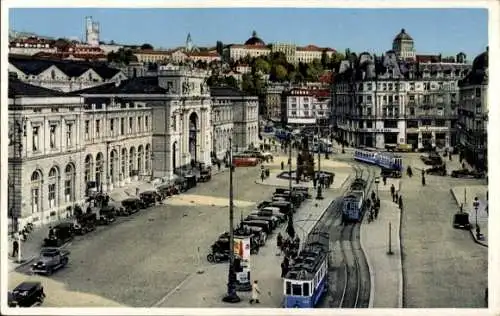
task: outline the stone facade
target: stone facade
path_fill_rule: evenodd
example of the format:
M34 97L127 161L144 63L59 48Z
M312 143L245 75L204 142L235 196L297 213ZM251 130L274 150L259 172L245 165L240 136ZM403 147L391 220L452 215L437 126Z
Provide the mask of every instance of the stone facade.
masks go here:
M463 157L472 165L479 169L484 170L488 170L487 147L487 136L488 114L489 111L487 99L488 93L488 50L486 52L476 57L473 63L472 70L464 79L459 82L460 92L460 98L458 110L459 119L458 120L458 140Z

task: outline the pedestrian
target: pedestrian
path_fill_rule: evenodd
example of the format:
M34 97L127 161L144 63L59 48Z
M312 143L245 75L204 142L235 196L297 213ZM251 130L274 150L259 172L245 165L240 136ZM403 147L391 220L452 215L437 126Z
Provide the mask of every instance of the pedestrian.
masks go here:
M14 240L13 243L13 250L12 257L16 257L19 253L19 244L17 240Z
M383 179L383 181L384 187L387 183L387 178L384 174Z
M285 162L281 161L281 170L284 170L284 163Z
M449 160L452 161L452 154L453 153L449 152Z
M314 176L313 179L313 186L315 190L317 182L317 177Z
M282 261L281 266L281 278L282 278L286 277L287 271L288 273L288 268L286 264L285 265L285 261Z
M281 233L282 232L278 233L277 240L277 254L275 255L281 255L283 244L283 238L281 234Z
M219 172L221 168L221 164L219 160L217 160L217 164L218 170Z
M395 188L394 184L391 184L391 188L390 189L392 200L394 201Z
M422 177L426 176L425 175L425 171L423 168L421 173Z
M252 303L254 302L258 304L260 303L259 298L260 290L258 284L258 280L254 280L254 282L252 285L252 296L250 300L250 304L254 304Z
M263 170L261 172L261 180L263 183L265 176L265 174Z
M374 209L374 213L375 219L377 219L379 211L379 206L376 206Z
M403 202L401 194L399 197L399 204L398 202L399 206L399 209L402 210L403 210Z
M139 196L139 193L140 191L138 187L136 187L136 196Z
M462 169L465 169L465 164L466 163L462 162Z
M395 198L393 202L398 203L398 192L395 192Z
M376 195L374 191L373 190L371 194L371 198L374 202L375 201Z
M422 176L422 186L425 186L426 185L425 176Z

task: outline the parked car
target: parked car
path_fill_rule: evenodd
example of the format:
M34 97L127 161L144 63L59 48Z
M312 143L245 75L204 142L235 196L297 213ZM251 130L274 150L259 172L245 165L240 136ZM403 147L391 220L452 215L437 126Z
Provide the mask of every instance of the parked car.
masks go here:
M475 178L477 179L484 178L485 174L482 172L475 171L473 170L464 169L460 169L458 170L454 170L451 172L451 176L455 178Z
M251 213L253 214L254 213L260 216L273 216L277 217L280 222L281 223L285 222L287 217L286 216L285 214L281 213L279 208L269 206L255 211Z
M79 235L83 235L90 232L95 230L97 223L97 214L92 212L87 212L77 217L77 221L74 225L73 227L75 234Z
M163 199L164 199L169 196L172 196L176 194L179 194L179 191L177 187L173 184L163 184L159 186L158 185L157 190L162 198Z
M58 248L42 248L40 255L38 259L32 266L32 273L40 273L50 275L55 271L67 265L69 260L69 252Z
M205 169L200 171L200 175L198 181L201 182L207 182L211 180L211 171L209 169Z
M463 212L459 212L454 215L453 222L453 227L457 229L464 229L468 230L471 229L471 225L469 221L469 217L468 213Z
M44 289L40 282L36 281L25 281L16 286L12 291L8 292L8 307L33 307L38 306L42 304L46 296L44 292Z
M122 205L129 214L132 214L137 212L142 208L144 208L144 204L143 203L140 199L133 197L129 198L128 198L122 201Z
M141 193L140 194L140 198L145 208L146 207L154 206L159 199L160 201L160 196L156 191L150 190L149 191L145 191Z
M108 225L115 221L116 219L116 211L114 206L109 205L103 207L99 210L99 214L98 223L102 225Z
M48 238L44 238L44 246L49 247L58 247L62 245L67 242L71 241L74 237L75 234L74 225L72 222L65 222L57 225L52 228L53 232L53 236L49 234Z
M441 165L436 165L432 167L425 170L426 173L430 175L435 175L446 176L447 172L446 170L446 166L443 164Z
M385 168L381 168L381 172L380 175L381 177L392 178L401 178L402 174L401 175L401 171L392 169Z
M427 155L423 155L421 156L421 160L427 165L441 165L443 162L443 160L441 156L435 152L431 152Z

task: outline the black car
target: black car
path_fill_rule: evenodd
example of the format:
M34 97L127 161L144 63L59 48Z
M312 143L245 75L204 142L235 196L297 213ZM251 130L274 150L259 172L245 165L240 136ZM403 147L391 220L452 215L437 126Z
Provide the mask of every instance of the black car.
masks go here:
M485 174L482 172L480 172L472 170L465 169L461 169L459 170L454 170L451 172L451 176L455 178L473 178L477 179L484 178Z
M42 304L46 296L44 292L44 289L40 282L32 281L21 282L15 289L8 293L8 307L29 307L38 306Z
M95 230L97 223L97 214L92 212L87 212L77 217L77 224L73 227L76 234L79 235L83 235L87 233Z
M160 199L159 194L155 191L147 191L140 193L140 198L146 208L152 206L154 206L159 199Z
M185 175L184 177L186 181L186 186L187 184L186 190L188 190L192 188L196 187L197 183L197 180L195 175L193 174L188 174L190 175Z
M273 230L278 226L279 222L278 218L271 216L262 216L250 214L244 219L247 220L257 220L264 221L268 222L272 230Z
M122 201L122 205L126 211L130 214L138 212L141 208L144 208L144 204L140 199L131 197L133 198L128 198Z
M290 202L284 201L275 201L271 203L267 206L275 207L279 208L281 213L285 214L286 215L290 215L292 211L292 205ZM294 213L296 210L294 207L293 209Z
M385 168L381 168L381 172L380 175L381 177L392 178L401 178L402 174L401 175L401 171L392 169Z
M260 209L268 206L273 202L271 201L266 201L268 200L260 202L257 206L257 209Z
M99 214L98 223L102 225L108 225L116 220L116 211L114 206L112 206L108 205L103 207L99 210Z
M42 248L39 258L36 261L32 266L32 273L39 273L47 275L51 275L55 271L66 266L69 261L69 251L57 248Z
M270 235L272 233L272 229L270 224L268 221L254 220L245 220L241 222L241 225L246 226L251 226L258 227L262 228L266 235Z
M75 232L74 226L72 222L65 222L57 225L52 228L53 234L49 234L48 238L44 238L44 246L49 247L59 247L65 243L70 241L74 238Z
M446 176L447 172L446 170L446 166L443 164L441 165L436 165L432 167L425 170L426 173L430 175L435 175Z

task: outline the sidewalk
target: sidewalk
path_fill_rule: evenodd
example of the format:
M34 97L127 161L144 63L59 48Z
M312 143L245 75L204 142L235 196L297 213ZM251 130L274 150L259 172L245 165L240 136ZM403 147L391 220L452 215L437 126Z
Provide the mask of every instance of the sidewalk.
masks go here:
M19 267L27 265L31 263L35 259L39 256L40 250L42 246L43 241L48 235L49 225L45 225L42 227L36 228L29 234L27 239L25 242L21 242L20 248L21 252L21 257L24 262L20 264L15 262L17 259L17 257L12 257L12 248L14 239L9 236L8 241L8 271L11 272Z
M459 186L451 188L450 190L457 204L458 208L463 204L463 211L469 213L469 222L471 223L472 227L470 231L473 239L479 244L488 247L488 202L486 198L486 193L488 189L487 185L472 185L470 186ZM475 232L476 212L473 206L474 198L478 197L480 203L477 212L477 223L481 230L481 232L484 236L484 240L478 240Z
M397 205L391 201L390 194L384 191L380 193L381 203L381 207L377 219L370 223L365 218L361 226L360 235L361 246L366 256L371 276L370 308L402 308L402 299L403 283L400 241L399 235L400 225L400 212ZM389 235L389 222L391 225L391 245L392 255L388 255L389 245L388 237Z

